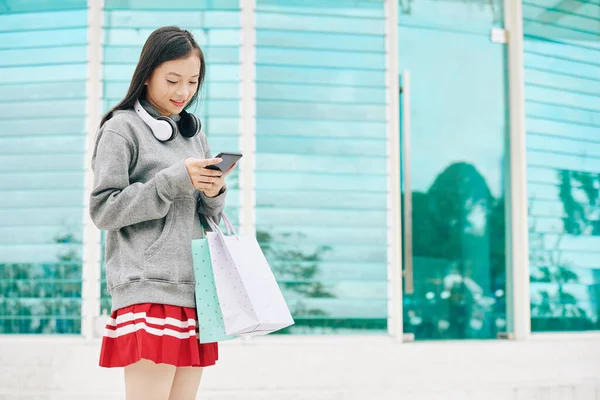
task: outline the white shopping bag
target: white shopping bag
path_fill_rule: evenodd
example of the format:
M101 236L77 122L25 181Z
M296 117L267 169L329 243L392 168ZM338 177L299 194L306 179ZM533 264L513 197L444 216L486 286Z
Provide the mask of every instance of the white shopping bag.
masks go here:
M264 335L284 328L294 324L291 314L269 265L255 237L238 236L224 213L221 214L229 235L224 234L210 217L206 217L213 231L206 233L209 247L218 299L223 316L225 330L228 335Z

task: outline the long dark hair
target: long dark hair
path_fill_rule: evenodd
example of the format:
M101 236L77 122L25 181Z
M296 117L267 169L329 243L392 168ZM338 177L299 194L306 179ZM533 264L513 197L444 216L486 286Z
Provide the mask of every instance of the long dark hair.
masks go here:
M149 79L155 68L165 62L182 58L190 55L193 51L197 51L200 61L200 68L198 80L198 89L186 106L186 109L194 103L196 99L204 81L206 68L203 52L191 33L176 26L168 26L157 29L150 34L144 45L127 93L124 99L105 114L100 123L101 128L107 120L111 118L114 111L132 108L137 98L144 98L146 94L146 89L145 82Z

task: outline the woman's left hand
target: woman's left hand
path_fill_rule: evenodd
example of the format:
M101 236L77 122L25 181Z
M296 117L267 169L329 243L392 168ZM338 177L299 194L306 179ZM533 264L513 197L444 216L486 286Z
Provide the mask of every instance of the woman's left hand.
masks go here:
M225 185L225 177L226 177L234 170L237 165L237 163L235 163L231 168L220 176L216 178L209 189L204 189L204 194L208 197L215 197L219 194L221 190Z

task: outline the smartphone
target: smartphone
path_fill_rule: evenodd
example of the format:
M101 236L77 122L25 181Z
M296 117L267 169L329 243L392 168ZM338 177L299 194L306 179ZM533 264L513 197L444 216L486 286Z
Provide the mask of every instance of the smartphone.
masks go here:
M226 152L221 152L214 158L221 158L222 160L220 163L206 166L207 169L219 170L224 173L228 171L238 160L242 158L242 153Z

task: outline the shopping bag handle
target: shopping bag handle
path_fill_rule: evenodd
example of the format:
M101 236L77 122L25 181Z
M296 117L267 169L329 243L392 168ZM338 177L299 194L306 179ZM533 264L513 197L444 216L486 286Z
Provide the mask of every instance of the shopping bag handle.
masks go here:
M233 236L237 237L237 234L233 226L230 222L226 215L222 212L220 215L225 223L225 225L227 229L227 235L230 236L234 235ZM211 228L214 232L217 232L223 235L222 231L213 219L212 217L206 215L206 219L209 224Z
M223 211L220 214L228 230L228 233L230 236L232 232L233 234L233 235L237 237L237 233L236 233L235 229Z
M210 221L208 216L203 214L200 214L200 220L201 218L200 225L203 237L206 236L206 232L213 232L214 228Z
M207 230L211 232L217 233L221 233L220 229L213 219L210 216L202 214L201 217L203 217L206 222L209 228L205 228L204 224L200 223L203 235L204 236L206 236L206 232ZM227 231L228 231L228 235L231 235L231 233L228 226Z
M213 218L209 216L205 216L206 220L210 227L213 232L218 233L221 235L223 235L222 231L213 219Z

